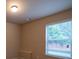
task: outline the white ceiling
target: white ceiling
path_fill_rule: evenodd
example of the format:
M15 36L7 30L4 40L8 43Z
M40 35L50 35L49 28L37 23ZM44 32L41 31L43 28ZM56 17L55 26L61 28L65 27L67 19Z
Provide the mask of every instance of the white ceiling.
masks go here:
M72 8L72 0L7 0L7 21L21 24L27 22L33 20L31 19L36 19L50 15L54 14L61 11L71 8ZM18 7L19 11L18 9L18 12L14 13L11 12L10 7L13 3L16 3ZM30 20L29 19L30 17Z

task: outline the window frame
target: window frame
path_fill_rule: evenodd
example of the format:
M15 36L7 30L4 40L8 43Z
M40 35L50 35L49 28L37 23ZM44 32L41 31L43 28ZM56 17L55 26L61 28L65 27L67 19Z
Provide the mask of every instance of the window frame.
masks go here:
M45 25L45 57L46 56L54 57L59 58L66 58L71 59L72 57L72 38L71 41L71 57L69 58L70 57L59 56L53 55L49 55L46 53L47 51L46 52L47 46L47 40L46 35L47 37L46 31L46 27L50 25L53 25L66 22L71 21L72 23L72 18L68 18L66 19L65 19L61 21L52 22ZM71 28L72 28L72 27L71 26ZM72 30L71 31L72 33ZM72 36L71 35L71 37L72 37Z

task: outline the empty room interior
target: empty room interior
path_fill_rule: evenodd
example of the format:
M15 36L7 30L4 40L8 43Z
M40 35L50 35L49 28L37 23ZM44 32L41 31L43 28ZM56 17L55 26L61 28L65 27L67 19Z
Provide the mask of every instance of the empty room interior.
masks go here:
M71 30L72 26L72 0L6 0L7 5L5 6L7 7L6 10L6 59L72 59L72 50L71 52L72 44L72 28Z

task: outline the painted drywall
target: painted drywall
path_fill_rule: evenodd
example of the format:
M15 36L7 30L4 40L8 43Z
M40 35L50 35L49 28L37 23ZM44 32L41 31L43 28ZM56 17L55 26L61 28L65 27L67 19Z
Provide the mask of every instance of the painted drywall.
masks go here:
M56 14L54 15L53 15L43 18L36 20L38 21L33 21L22 25L22 33L21 46L21 50L26 51L32 51L32 59L60 59L58 58L50 57L45 55L45 25L50 23L54 23L63 21L67 21L67 18L71 18L72 17L72 13L71 9L67 10Z
M21 37L20 39L21 35L21 26L17 24L9 23L7 21L6 26L6 55L7 59L10 59L14 57L18 56L19 46L20 48L19 44L20 46L20 41Z

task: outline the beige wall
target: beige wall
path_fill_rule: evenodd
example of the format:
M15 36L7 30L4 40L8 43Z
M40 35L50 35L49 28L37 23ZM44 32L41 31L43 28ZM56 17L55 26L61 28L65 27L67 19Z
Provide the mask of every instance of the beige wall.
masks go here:
M20 37L21 33L21 26L16 24L10 23L7 22L6 25L6 33L7 31L6 36L6 51L7 59L11 59L13 57L17 56L18 54L20 41L21 37L20 39L21 35Z
M32 58L35 59L59 59L57 58L45 56L44 49L45 51L45 25L51 23L59 22L64 21L68 21L64 19L69 18L73 17L72 16L72 12L71 9L63 12L61 12L60 13L47 17L43 18L40 20L30 22L26 24L23 24L22 30L22 34L21 45L21 50L26 51L32 51Z

